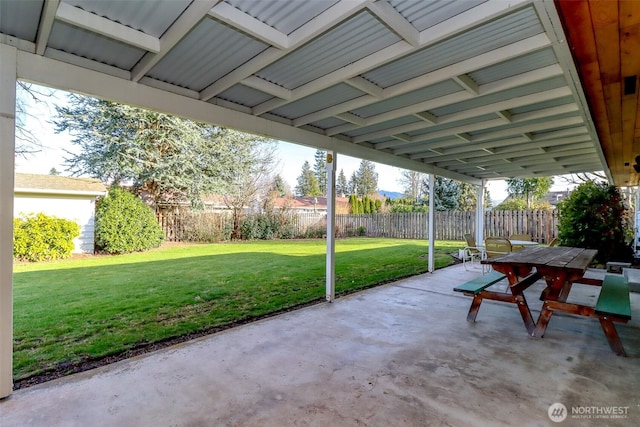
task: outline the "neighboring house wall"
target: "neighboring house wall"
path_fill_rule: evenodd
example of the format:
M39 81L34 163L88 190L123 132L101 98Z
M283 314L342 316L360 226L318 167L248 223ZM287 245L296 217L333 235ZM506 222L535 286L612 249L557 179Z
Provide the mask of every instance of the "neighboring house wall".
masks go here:
M74 221L80 226L80 236L74 239L74 248L73 253L94 253L95 196L83 197L65 195L56 195L32 194L16 193L14 196L14 217L26 214L44 213L49 216L53 216Z
M47 215L74 221L80 226L80 236L74 240L74 253L94 253L94 245L95 201L97 197L106 195L106 188L99 180L90 178L80 178L46 175L16 173L14 191L14 217L31 214L43 213Z

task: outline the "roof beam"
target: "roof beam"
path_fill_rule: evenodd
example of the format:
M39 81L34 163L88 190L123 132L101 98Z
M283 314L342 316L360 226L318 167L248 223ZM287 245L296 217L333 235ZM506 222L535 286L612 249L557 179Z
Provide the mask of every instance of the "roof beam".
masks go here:
M440 166L445 168L449 166L454 165L457 160L461 158L465 159L468 164L484 164L491 158L508 156L513 157L528 156L536 154L540 154L540 150L556 146L570 146L574 148L579 148L592 147L591 142L591 138L588 134L560 140L554 140L540 141L533 144L521 141L508 146L501 147L493 150L489 149L490 153L486 149L477 147L469 147L467 151L450 154L447 149L442 156L419 157L427 161L434 161Z
M378 1L368 5L369 10L375 14L382 21L393 31L410 44L415 47L420 46L420 33L392 6L387 1Z
M41 16L37 36L35 53L39 55L43 55L46 49L56 15L60 0L45 0L45 2Z
M60 3L57 9L56 18L61 21L124 43L150 52L156 53L160 51L160 40L155 37L102 17L66 3Z
M485 95L543 80L564 74L562 70L558 65L552 65L484 85L479 88L480 95ZM384 89L383 95L385 99L397 96L449 79L451 74L461 65L458 63L408 81L397 84ZM435 106L423 106L434 100L416 104L369 118L368 124L373 124L410 114L447 104L442 104ZM471 72L477 69L493 64L495 59L495 50L472 58L465 62L466 66L465 72ZM323 116L320 111L294 119L298 125L309 123L329 117L333 114ZM474 98L473 93L461 91L456 96L460 97L460 101ZM545 43L542 38L529 38L529 45L540 47L540 43ZM335 109L342 105L343 110L339 112L349 111L345 103L334 106ZM335 131L331 129L331 134L345 132L352 129L339 130ZM486 64L487 56L492 59L491 64ZM372 98L370 103L377 102L381 99ZM526 49L527 44L517 47L522 49ZM357 108L360 108L368 104L360 104ZM520 51L523 54L528 53ZM455 101L447 101L450 103Z
M202 100L208 100L281 58L294 49L323 33L366 6L372 0L342 0L311 20L288 36L289 40L287 49L282 49L271 47L267 49L233 71L210 85L201 91L200 96Z
M229 4L222 2L214 8L210 10L209 15L235 27L244 32L266 43L281 49L287 49L290 44L288 36L280 32L274 28L258 20L234 7Z
M497 49L440 69L423 76L404 82L401 89L403 93L422 87L449 79L454 75L478 69L534 51L550 45L550 41L546 34L542 33ZM293 98L289 102L308 96L318 91L335 85L348 78L353 77L392 61L423 47L423 44L417 48L404 41L400 41L355 62L301 86L295 89ZM267 102L254 108L255 114L259 115L273 108L277 108L288 103L271 104ZM384 90L385 98L401 94L395 92L396 88L392 86ZM450 30L452 35L458 32L453 26Z
M335 117L348 122L358 125L363 125L364 123L364 119L354 114L350 113L342 113L335 116Z
M471 93L475 95L479 95L479 85L470 77L466 74L462 74L457 76L453 76L452 79L464 89Z
M155 53L148 52L142 58L134 67L131 72L131 79L136 82L140 81L150 69L154 66L165 56L205 17L209 10L221 0L194 0L167 31L160 37L160 51Z
M521 6L529 4L530 0L512 0L507 2L499 0L485 2L477 6L429 28L420 33L420 45L434 43L450 36L451 28L461 29L460 31L467 30L472 27L478 25L479 22L485 22L493 19L497 16L509 10L514 10Z
M444 116L438 117L438 122L436 127L488 114L493 113L497 110L501 110L509 108L514 108L531 104L564 97L571 93L570 89L566 87L558 88L497 102L451 114ZM410 132L426 128L425 123L412 123L404 125L364 134L354 138L355 143L367 141L371 139L375 139L397 133ZM566 107L561 111L575 111L578 107L574 104L569 104L571 107ZM479 130L486 127L482 123L474 125L474 130ZM502 126L505 120L497 119ZM512 118L514 123L517 120ZM493 123L495 120L487 122Z
M373 96L377 98L383 98L384 94L383 88L382 88L367 80L358 76L345 80L345 83L363 92Z
M82 93L118 102L164 112L198 121L211 123L260 135L330 151L419 172L430 173L478 185L481 183L476 179L388 153L363 146L346 143L342 140L240 112L227 109L207 102L168 92L125 79L112 76L23 51L18 51L17 78L58 88Z
M264 79L254 76L250 76L240 82L243 85L260 91L282 99L290 99L292 95L290 90L283 87L270 82Z

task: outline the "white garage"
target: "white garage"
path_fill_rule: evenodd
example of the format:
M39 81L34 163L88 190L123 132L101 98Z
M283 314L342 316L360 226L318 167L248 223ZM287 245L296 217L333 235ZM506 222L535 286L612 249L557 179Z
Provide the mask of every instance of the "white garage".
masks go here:
M106 188L99 180L90 178L77 178L61 176L16 173L15 177L14 200L14 217L35 213L43 213L47 215L72 220L80 225L80 236L74 240L74 253L94 253L94 237L95 203L97 197L106 195Z

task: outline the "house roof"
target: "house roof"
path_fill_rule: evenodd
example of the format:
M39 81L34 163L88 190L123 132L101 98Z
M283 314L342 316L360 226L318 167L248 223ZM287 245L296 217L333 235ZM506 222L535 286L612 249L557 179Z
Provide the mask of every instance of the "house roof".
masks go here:
M79 178L62 176L16 173L15 176L14 188L16 193L32 193L55 194L84 195L91 195L96 196L105 195L107 190L100 180L91 178Z
M25 1L4 0L0 2L0 43L15 48L17 78L166 112L386 164L475 183L485 179L540 176L604 170L611 180L610 170L615 157L605 157L561 21L560 11L553 0L476 0L444 2L401 0L200 0L145 0L112 2L87 0ZM582 31L580 20L575 20L575 31Z

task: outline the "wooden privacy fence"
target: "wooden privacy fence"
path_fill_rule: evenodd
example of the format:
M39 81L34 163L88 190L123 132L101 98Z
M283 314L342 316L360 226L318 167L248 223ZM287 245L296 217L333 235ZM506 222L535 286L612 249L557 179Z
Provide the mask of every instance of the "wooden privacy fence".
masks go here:
M399 238L428 239L428 213L382 213L380 214L344 214L336 215L336 237L361 236ZM187 211L159 210L157 216L168 241L208 241L225 240L229 238L232 225L232 218L229 212L196 214ZM527 234L540 243L547 243L557 236L558 214L553 210L531 210L527 211L490 211L485 213L484 236L502 236L507 237L513 234ZM464 240L464 234L468 233L475 234L475 212L447 211L435 213L435 240ZM319 236L326 227L326 213L298 213L292 212L287 214L291 230L290 237L294 238ZM199 227L193 226L196 220Z
M408 238L428 239L428 213L387 213L389 214L336 215L336 232L339 237L362 235L373 237ZM557 236L558 215L556 211L540 210L531 210L527 211L490 211L485 213L484 236L500 236L507 237L513 234L527 234L532 236L532 240L542 243L547 243ZM435 213L434 233L437 240L464 240L464 233L474 234L476 229L475 212L447 211Z

